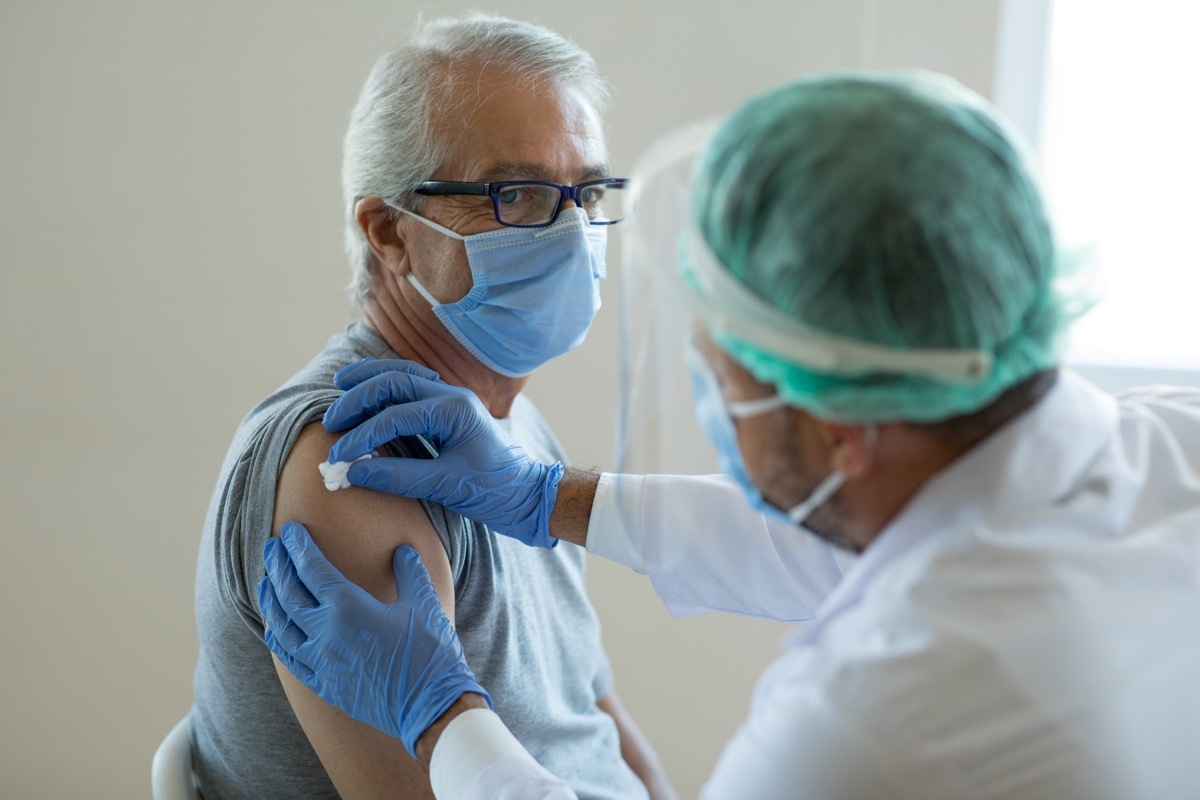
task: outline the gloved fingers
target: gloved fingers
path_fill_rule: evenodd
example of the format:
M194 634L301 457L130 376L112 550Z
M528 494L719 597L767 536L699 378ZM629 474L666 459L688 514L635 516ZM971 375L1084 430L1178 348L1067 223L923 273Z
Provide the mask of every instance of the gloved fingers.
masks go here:
M334 376L334 383L339 389L347 390L370 378L385 372L402 372L422 377L432 381L437 381L440 377L437 372L415 362L403 359L375 359L369 358L342 368Z
M265 627L272 629L281 629L287 625L289 621L288 615L280 605L272 584L268 577L264 576L258 583L258 600Z
M398 438L417 435L424 436L440 449L440 445L454 430L451 423L452 415L445 414L445 397L439 396L389 406L354 422L355 427L343 435L330 449L329 462L352 461ZM327 411L326 420L342 400L352 396L348 392Z
M279 539L286 551L298 586L294 592L299 601L302 597L298 589L303 588L312 599L311 603L297 602L294 608L288 606L287 599L277 583L276 587L281 603L294 621L299 621L299 613L315 606L336 603L340 597L363 591L350 581L332 564L328 561L312 539L306 528L296 521L289 521L283 525ZM285 569L283 576L289 575Z
M327 430L336 431L351 427L390 406L462 391L457 387L452 387L435 379L431 380L423 375L392 371L387 371L365 379L349 388L326 411L323 417L323 424Z
M388 457L371 459L354 463L347 472L347 479L352 485L402 496L431 500L457 511L464 510L457 507L459 499L455 490L458 484L458 474L466 468L461 459L445 458L431 459L397 458Z
M267 630L283 649L294 656L303 644L308 641L308 637L304 631L291 620L280 604L269 579L265 577L259 582L258 598Z
M270 537L264 546L263 558L268 580L272 586L274 596L285 614L291 617L297 609L316 605L317 601L296 572L295 566L282 538Z
M395 550L393 558L393 568L398 598L408 597L415 601L409 605L426 604L431 600L441 609L432 580L416 549L409 545L402 545Z
M279 639L275 635L272 629L268 628L264 633L264 640L269 649L284 666L303 683L311 689L317 692L315 672L307 665L302 662L280 643Z

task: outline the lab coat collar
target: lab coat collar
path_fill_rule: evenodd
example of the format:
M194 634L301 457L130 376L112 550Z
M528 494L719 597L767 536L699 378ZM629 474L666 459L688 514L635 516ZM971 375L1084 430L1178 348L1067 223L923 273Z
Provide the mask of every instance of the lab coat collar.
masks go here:
M1063 369L1055 385L1036 406L1005 426L928 480L845 573L843 579L817 610L816 621L788 638L787 644L794 647L814 641L831 620L857 603L877 577L917 545L934 546L942 540L966 534L980 520L1021 514L1021 510L1042 507L1067 494L1110 444L1117 431L1119 413L1116 401L1073 372Z

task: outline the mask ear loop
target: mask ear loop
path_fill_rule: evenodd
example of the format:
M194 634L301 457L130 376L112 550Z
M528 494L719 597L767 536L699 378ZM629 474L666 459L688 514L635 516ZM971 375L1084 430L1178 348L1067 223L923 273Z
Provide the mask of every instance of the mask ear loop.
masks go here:
M385 201L385 205L394 210L414 218L423 224L449 237L460 241L464 241L466 237L435 222L419 215L409 210L392 204Z
M869 423L865 428L868 450L874 450L878 442L879 434L879 430L878 425L874 423Z
M396 211L414 218L423 224L449 237L464 242L465 237L435 222L384 200L386 206ZM410 270L406 277L408 281L429 304L435 310L443 304L431 295Z
M840 471L835 471L825 478L814 490L806 500L790 509L787 513L789 520L796 525L802 525L812 513L842 487L845 481L845 475Z
M772 395L766 397L743 401L725 401L725 407L730 417L735 419L756 416L788 406L785 399L779 395Z
M845 474L840 471L835 471L828 476L817 486L806 500L790 509L787 513L789 520L794 524L800 526L819 507L829 500L845 484ZM878 441L879 432L877 424L869 424L866 428L867 447L873 451Z
M408 281L429 304L431 308L436 309L444 305L434 297L419 281L411 271L406 276Z

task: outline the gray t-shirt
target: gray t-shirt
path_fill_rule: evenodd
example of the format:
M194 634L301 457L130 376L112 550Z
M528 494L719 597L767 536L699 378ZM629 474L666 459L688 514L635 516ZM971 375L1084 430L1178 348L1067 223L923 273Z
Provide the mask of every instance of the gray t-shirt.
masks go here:
M194 681L195 704L190 716L194 769L205 800L339 797L294 715L262 639L263 625L257 602L257 583L264 573L261 552L271 531L277 478L303 426L319 418L339 394L331 380L337 369L365 358L396 358L384 342L362 323L355 323L241 422L225 460L205 521L196 579L196 614L201 648ZM497 713L535 758L573 786L581 798L645 798L645 789L622 759L615 724L595 703L611 690L610 670L601 645L599 624L584 589L585 552L565 541L552 550L527 547L432 503L423 504L449 556L455 589L456 627L472 669L493 698ZM561 447L527 397L520 396L506 425L512 437L536 458L550 462L563 459ZM420 457L429 455L416 439L393 443L399 453Z

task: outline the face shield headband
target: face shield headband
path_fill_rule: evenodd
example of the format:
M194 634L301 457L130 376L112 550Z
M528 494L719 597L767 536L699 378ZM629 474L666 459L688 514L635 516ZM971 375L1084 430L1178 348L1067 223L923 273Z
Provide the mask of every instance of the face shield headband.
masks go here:
M683 233L683 246L687 255L685 284L692 290L686 294L697 316L716 338L732 337L747 342L781 359L820 373L849 376L878 372L916 374L950 384L975 384L987 378L992 368L992 355L988 351L968 349L895 349L853 340L817 330L783 314L737 281L719 261L690 219Z

